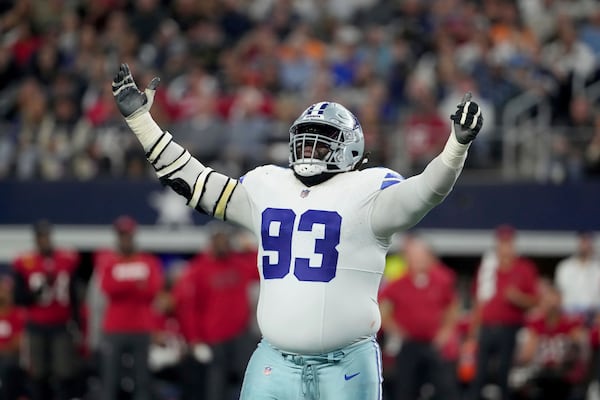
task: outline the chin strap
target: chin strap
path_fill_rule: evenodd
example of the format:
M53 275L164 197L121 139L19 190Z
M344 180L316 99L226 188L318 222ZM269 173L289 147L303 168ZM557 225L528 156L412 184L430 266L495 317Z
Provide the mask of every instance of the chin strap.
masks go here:
M302 176L298 174L294 171L294 174L297 179L301 181L304 185L309 187L322 183L336 175L336 173L322 173L317 175L311 176Z
M323 172L319 174L311 176L303 176L298 174L292 167L295 176L305 185L309 187L322 183L328 180L337 174L342 172ZM353 171L360 170L365 167L369 160L370 152L366 152L360 160L360 161L356 163L355 167L352 169Z

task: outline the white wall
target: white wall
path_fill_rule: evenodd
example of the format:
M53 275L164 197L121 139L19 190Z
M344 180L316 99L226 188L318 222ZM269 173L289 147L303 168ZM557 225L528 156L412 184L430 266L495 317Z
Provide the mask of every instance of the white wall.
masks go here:
M205 246L208 236L205 227L195 227L175 229L150 226L140 226L137 241L139 247L149 251L195 253ZM493 245L493 232L488 230L440 230L419 230L423 237L429 241L439 256L478 256ZM67 247L87 251L105 247L113 247L115 238L110 226L82 226L54 225L53 239L56 246ZM575 250L575 232L555 232L519 231L516 244L523 254L534 256L560 256L568 254ZM19 253L32 248L32 234L29 226L6 226L0 226L0 263L8 263ZM392 250L401 244L402 234L395 238ZM596 243L600 250L600 242L597 237Z

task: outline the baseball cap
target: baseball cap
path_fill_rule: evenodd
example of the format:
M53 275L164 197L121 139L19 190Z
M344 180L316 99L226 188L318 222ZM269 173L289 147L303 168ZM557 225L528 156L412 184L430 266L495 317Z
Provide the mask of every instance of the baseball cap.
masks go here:
M113 224L115 230L120 233L132 233L136 230L137 226L137 222L131 217L126 215L122 215L115 220Z

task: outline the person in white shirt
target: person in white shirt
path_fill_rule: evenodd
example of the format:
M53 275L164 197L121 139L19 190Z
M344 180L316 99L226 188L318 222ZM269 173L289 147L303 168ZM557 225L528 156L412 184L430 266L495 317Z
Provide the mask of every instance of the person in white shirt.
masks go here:
M561 293L563 310L569 314L579 314L585 317L590 318L600 310L600 258L597 257L594 251L594 238L592 232L580 232L577 236L577 248L573 255L562 260L558 263L555 273L555 283Z

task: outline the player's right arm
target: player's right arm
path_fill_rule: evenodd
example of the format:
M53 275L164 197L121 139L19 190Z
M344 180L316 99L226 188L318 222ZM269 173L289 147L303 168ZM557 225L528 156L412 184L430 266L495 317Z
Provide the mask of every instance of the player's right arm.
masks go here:
M112 90L118 107L126 122L143 146L147 158L155 170L160 181L187 199L188 206L219 219L231 221L247 228L251 228L251 202L245 189L237 180L219 173L204 165L196 159L185 149L174 141L170 133L162 130L152 118L149 112L159 80L156 76L143 92L138 89L127 64L122 64L112 83Z

